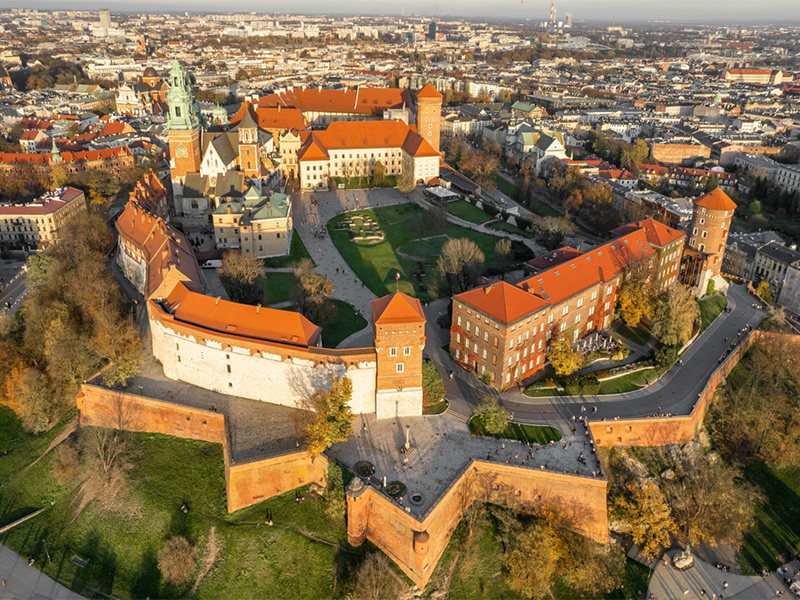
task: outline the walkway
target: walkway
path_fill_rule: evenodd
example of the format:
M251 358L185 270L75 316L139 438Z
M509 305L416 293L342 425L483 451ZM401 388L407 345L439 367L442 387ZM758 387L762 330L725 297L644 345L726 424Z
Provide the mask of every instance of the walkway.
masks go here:
M35 568L28 566L27 560L18 555L5 546L0 545L0 576L5 582L5 586L0 588L0 599L30 599L34 598L44 600L83 600L84 597L66 588Z

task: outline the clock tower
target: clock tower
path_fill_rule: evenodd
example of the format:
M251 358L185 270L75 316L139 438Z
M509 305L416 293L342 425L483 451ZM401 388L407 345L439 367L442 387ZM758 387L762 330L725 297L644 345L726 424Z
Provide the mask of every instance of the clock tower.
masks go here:
M170 154L170 170L173 183L182 186L186 174L199 171L201 162L200 147L200 123L199 112L189 80L178 60L173 60L170 76L170 89L167 93L167 101L169 109L166 125Z

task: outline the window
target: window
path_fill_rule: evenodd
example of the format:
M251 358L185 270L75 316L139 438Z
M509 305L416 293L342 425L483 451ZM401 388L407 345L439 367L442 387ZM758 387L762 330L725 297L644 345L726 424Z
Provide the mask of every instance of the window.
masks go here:
M702 238L706 238L707 236L707 232L705 229L702 233Z
M391 357L397 356L397 349L396 347L392 347L391 349L390 347L390 356L393 356Z
M411 354L411 347L409 346L407 346L403 348L403 352L404 356L410 356Z
M461 326L462 324L462 320L461 316L458 316L457 321L458 326Z
M480 327L477 325L476 324L475 331L475 335L479 337L480 335Z
M399 373L403 373L404 371L404 363L397 363L396 366L396 372Z
M607 311L608 311L609 307L609 302L605 302L604 306L604 310Z
M471 332L471 322L467 321L466 326L466 330L469 332Z
M564 332L566 328L566 322L562 322L560 325L559 331L562 332Z
M588 315L591 316L594 314L595 308L594 306L590 306L588 310Z
M579 314L578 313L575 317L575 324L579 324L581 321L581 315Z
M456 333L456 342L460 344L461 342L461 335L460 333Z
M489 340L489 335L488 331L485 331L484 334L484 341L488 342Z
M584 302L583 298L579 298L577 302L577 308L581 308L583 306Z
M562 312L562 316L566 316L568 313L569 309L568 305L567 305L563 307Z
M606 295L611 295L613 291L613 287L609 285L606 291Z
M693 229L693 235L697 235L698 231L698 228L696 227L694 228Z

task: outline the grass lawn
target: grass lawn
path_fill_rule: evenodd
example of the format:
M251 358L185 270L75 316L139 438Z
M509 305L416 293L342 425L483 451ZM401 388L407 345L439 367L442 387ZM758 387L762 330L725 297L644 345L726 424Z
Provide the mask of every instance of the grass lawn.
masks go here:
M523 390L524 394L530 397L539 397L562 396L566 395L564 391L554 387L543 387L537 383L533 383Z
M504 221L501 221L489 224L488 226L489 228L504 231L525 237L530 238L536 237L533 233L529 231L525 231L516 226L510 224Z
M548 426L538 426L508 422L507 426L503 433L499 436L506 439L527 442L534 442L540 444L546 444L551 441L558 441L562 438L561 434L556 428ZM469 421L470 431L479 436L496 437L489 434L485 431L482 417L476 416Z
M202 546L212 526L216 527L216 540L222 547L220 561L194 594L196 598L318 598L344 595L346 584L340 579L334 593L334 572L347 572L360 555L337 551L336 544L346 545L345 519L331 519L324 513L324 504L310 499L298 504L292 492L230 515L226 514L222 446L152 434L133 434L137 448L128 494L120 499L114 512L102 512L93 502L73 520L76 504L72 504L78 481L59 485L50 477L51 454L24 473L21 469L41 453L57 430L42 436L31 436L22 431L15 416L7 408L0 408L0 447L9 453L0 457L0 508L0 524L5 524L54 500L51 509L0 536L0 542L23 556L36 558L36 566L65 586L88 597L95 597L91 590L121 598L188 598L190 585L177 588L164 582L157 569L157 555L168 538L184 534L192 543ZM90 562L83 570L70 562L73 555ZM311 540L297 532L304 531L335 546L329 546ZM270 529L263 524L268 508L276 525ZM190 511L184 515L179 508L185 501Z
M294 231L292 238L289 255L285 256L269 258L263 259L264 266L268 268L283 268L290 267L296 262L302 258L312 259L298 232Z
M698 301L701 318L701 334L715 320L727 305L727 299L723 296L719 294Z
M511 198L515 198L517 193L517 189L515 185L504 177L499 173L495 171L494 178L497 189Z
M379 297L395 291L395 273L400 272L399 290L423 300L431 299L426 283L443 244L449 239L468 238L475 242L486 255L486 269L491 269L496 263L497 256L495 251L496 237L448 224L444 230L425 234L409 233L406 228L408 221L424 210L413 204L402 204L338 215L328 222L327 229L335 246L352 270L368 288ZM336 222L359 215L368 215L375 219L385 235L385 239L376 243L365 241L353 242L347 230L336 229ZM411 260L397 254L398 249L413 256L426 256L426 261ZM420 237L432 237L426 245L421 245Z
M550 206L534 198L530 202L529 208L533 213L543 217L551 216L554 217L563 217L563 214Z
M600 390L598 395L623 393L637 390L658 378L658 373L655 368L649 368L644 370L635 372L612 379L600 382Z
M762 463L751 463L746 470L746 475L752 482L760 486L767 499L766 503L757 509L755 523L748 532L737 557L739 562L743 568L753 574L759 574L763 566L773 570L785 562L774 558L784 552L797 553L800 549L800 468L793 467L777 469L769 467Z
M261 279L262 287L267 294L268 302L271 304L287 301L290 299L290 293L295 283L295 279L293 273L277 272L268 272Z
M336 311L329 325L323 328L322 335L323 346L329 348L334 348L345 339L354 333L366 327L367 321L361 316L357 315L354 308L346 302L339 300L333 299L328 301L335 305Z
M445 399L433 405L427 406L423 406L423 415L436 415L444 413L448 407L448 403Z
M490 216L481 209L465 200L463 199L440 204L443 209L452 214L465 220L476 224L480 224L491 218Z
M643 346L649 342L650 338L650 332L641 325L634 328L631 328L624 324L623 324L615 331L626 339L638 345Z

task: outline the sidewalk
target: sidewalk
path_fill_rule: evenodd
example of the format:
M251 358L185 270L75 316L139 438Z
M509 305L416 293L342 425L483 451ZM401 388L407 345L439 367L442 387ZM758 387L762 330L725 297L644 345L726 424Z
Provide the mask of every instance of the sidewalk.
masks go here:
M26 560L5 546L0 545L0 576L6 583L5 587L0 587L0 600L10 599L33 598L45 600L51 599L56 600L83 600L83 596L69 590L35 568L29 567Z

